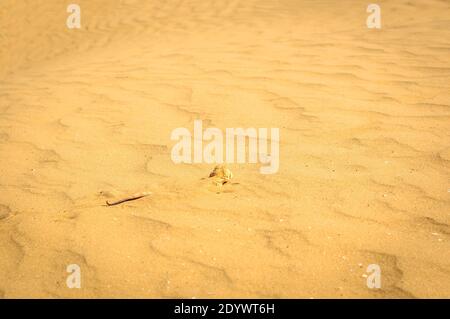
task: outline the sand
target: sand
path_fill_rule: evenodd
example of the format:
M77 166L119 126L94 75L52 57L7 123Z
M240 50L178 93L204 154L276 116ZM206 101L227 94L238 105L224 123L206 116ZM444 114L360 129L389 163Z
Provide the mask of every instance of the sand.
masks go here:
M3 0L0 6L0 296L7 298L79 298L84 297L203 298L242 297L269 298L345 298L450 297L450 2L440 0L378 1L382 11L382 29L367 29L367 3L359 1L191 0L143 1L76 0L81 7L81 29L67 29L66 1L46 0L21 1ZM259 164L229 164L234 181L218 188L207 181L214 164L173 164L170 155L174 143L169 136L177 126L191 129L195 119L201 119L206 127L280 128L280 168L277 174L260 175ZM368 264L381 266L382 289L368 289L366 282ZM68 289L66 267L75 263L81 268L81 289ZM152 192L151 196L108 207L104 201L139 192Z

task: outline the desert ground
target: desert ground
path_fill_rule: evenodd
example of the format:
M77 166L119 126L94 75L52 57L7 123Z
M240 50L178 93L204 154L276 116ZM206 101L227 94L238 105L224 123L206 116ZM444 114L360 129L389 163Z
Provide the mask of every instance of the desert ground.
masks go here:
M98 0L1 0L0 5L0 298L417 298L450 298L450 0L377 1L381 8L381 29L369 29L366 24L368 2L359 0L332 1L284 0L122 0L118 1ZM191 130L197 118L208 128L280 128L280 166L277 174L261 175L259 163L228 164L234 179L221 187L213 184L208 177L215 164L175 164L171 159L171 132L180 126ZM78 3L81 9L81 28L69 29L66 24L68 3ZM66 285L68 264L80 265L82 287L71 289ZM381 266L381 289L367 287L367 265ZM152 195L111 207L105 201L144 191Z

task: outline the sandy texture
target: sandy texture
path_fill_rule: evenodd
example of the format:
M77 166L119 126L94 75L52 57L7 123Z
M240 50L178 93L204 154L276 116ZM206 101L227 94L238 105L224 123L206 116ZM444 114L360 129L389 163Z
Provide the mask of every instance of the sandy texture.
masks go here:
M380 297L450 297L450 2L441 0L378 1L382 9L382 30L367 29L365 1L235 0L190 0L142 1L78 0L82 10L81 30L66 28L66 0L0 1L0 296L9 297ZM176 165L170 160L170 132L179 126L191 129L195 118L210 127L280 127L280 172L261 176L258 164L229 165L235 179L219 189L206 180L214 164ZM379 264L382 270L382 290L368 290L364 276L368 264ZM82 289L66 288L66 266L78 263L82 272ZM151 196L109 207L105 200L144 191L152 192Z

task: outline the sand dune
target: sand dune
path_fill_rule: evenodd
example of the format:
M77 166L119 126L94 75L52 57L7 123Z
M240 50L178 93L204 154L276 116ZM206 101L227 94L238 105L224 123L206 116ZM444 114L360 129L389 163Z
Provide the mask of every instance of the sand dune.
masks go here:
M3 0L0 5L0 296L5 298L30 297L184 297L282 297L286 298L333 297L450 297L450 2L441 0L381 1L383 28L376 30L366 28L366 4L360 1L220 0L120 1L80 0L82 29L67 29L66 1L46 0L21 1ZM280 127L280 168L277 174L261 175L258 164L230 164L235 179L219 189L206 179L214 164L174 164L170 158L172 130L180 126L192 129L195 118L210 127ZM368 264L379 264L382 270L382 289L368 289L365 276ZM66 266L78 263L82 272L82 289L68 289ZM104 200L143 191L152 191L151 196L107 208Z

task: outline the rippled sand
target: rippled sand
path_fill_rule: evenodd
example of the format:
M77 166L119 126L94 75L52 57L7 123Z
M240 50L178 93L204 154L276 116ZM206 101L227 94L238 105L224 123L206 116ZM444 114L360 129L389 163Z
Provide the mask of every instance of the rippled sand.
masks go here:
M366 5L360 1L234 0L201 0L135 1L80 0L82 29L69 30L66 26L66 1L46 0L21 1L2 0L0 6L0 297L290 297L450 297L450 2L434 0L378 1L382 11L382 30L366 28ZM191 128L196 118L209 127L280 127L280 172L261 176L258 164L231 165L235 182L218 189L205 180L212 168L211 164L175 165L170 158L172 129L179 127ZM365 275L368 264L381 265L382 289L367 289ZM103 205L108 198L148 190L152 196L110 207ZM68 264L81 265L82 289L68 289L66 283Z

